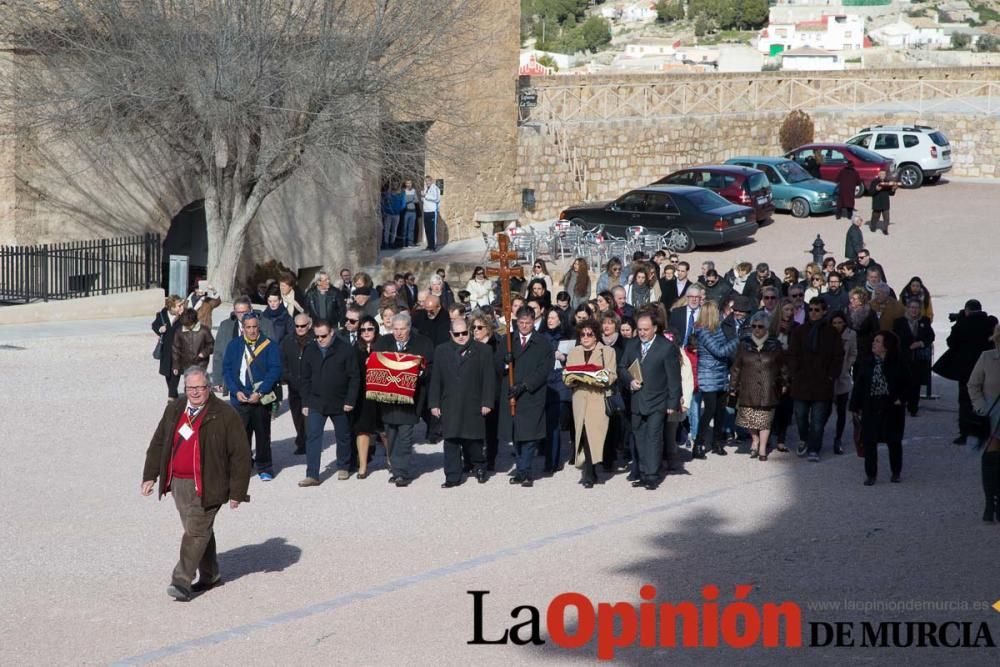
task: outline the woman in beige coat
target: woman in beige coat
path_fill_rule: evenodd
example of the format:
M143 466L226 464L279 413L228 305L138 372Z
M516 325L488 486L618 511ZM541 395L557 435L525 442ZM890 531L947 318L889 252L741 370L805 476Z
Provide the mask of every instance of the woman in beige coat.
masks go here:
M986 442L981 463L982 482L986 503L982 520L993 523L994 518L1000 521L1000 325L995 329L993 337L994 347L987 351L982 352L970 376L967 386L975 411L979 415L988 417L990 421L990 435Z
M595 464L603 462L603 447L610 420L606 415L605 398L609 387L615 386L617 362L614 348L606 346L600 342L600 325L590 318L577 326L578 345L571 349L567 357L565 382L573 392L572 405L575 428L575 466L582 469L581 482L585 488L592 488L597 479ZM607 383L593 384L576 379L568 369L574 366L596 365L607 372Z

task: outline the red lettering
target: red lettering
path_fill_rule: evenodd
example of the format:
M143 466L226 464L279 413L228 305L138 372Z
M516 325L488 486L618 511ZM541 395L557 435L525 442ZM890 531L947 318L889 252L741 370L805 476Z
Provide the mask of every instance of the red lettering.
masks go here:
M707 647L718 647L718 605L714 601L718 599L719 591L718 587L710 584L702 588L702 595L706 602L702 607L702 633L703 635L702 646Z
M628 646L634 643L637 629L637 621L635 609L631 604L623 602L613 604L599 603L597 613L598 625L597 658L604 660L614 659L614 648ZM621 619L621 634L615 634L615 618Z
M640 646L647 648L652 648L656 646L656 605L649 602L655 599L657 591L652 585L646 584L640 590L640 597L647 602L639 605L640 627Z
M660 614L660 647L675 647L677 632L676 626L678 617L682 619L683 631L683 647L698 647L698 610L695 604L688 602L682 602L677 604L663 604L659 606Z
M802 623L800 606L796 603L787 601L780 604L768 603L763 604L763 645L770 648L779 647L779 630L781 618L784 617L784 632L785 640L784 647L802 647Z
M591 640L594 634L595 622L594 608L588 598L578 593L564 593L557 596L551 601L547 610L546 621L548 632L553 642L563 648L575 649L583 646ZM568 634L565 625L565 609L570 606L576 607L578 620L575 636Z

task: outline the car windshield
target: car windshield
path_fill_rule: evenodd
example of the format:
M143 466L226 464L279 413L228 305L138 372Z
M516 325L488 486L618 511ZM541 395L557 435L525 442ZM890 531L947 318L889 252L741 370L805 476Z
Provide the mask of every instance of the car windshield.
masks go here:
M775 167L782 175L786 182L791 183L798 183L814 178L808 172L797 163L792 161L777 163Z
M714 192L706 189L696 191L692 191L686 195L686 199L699 210L704 211L709 211L724 206L730 205L730 202Z
M945 136L939 131L936 131L929 134L929 136L934 143L939 146L948 146L949 143Z
M885 161L884 157L870 150L857 146L848 146L848 150L857 157L865 162L876 163L881 163Z
M764 173L758 173L756 174L752 174L749 179L749 191L754 192L767 189L769 185L768 179Z

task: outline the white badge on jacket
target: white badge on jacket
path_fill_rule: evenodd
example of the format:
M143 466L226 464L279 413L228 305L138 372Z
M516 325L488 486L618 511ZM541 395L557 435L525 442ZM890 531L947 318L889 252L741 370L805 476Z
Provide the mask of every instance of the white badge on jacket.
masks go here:
M194 434L194 430L187 424L185 422L178 430L179 435L186 441Z

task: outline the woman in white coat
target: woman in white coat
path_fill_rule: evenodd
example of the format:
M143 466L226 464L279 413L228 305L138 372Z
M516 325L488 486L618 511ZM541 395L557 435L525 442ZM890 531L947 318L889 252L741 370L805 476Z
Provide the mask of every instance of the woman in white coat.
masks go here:
M494 302L494 293L493 284L491 280L487 278L484 268L481 266L475 266L472 277L467 283L465 288L469 293L469 301L474 309L489 306Z

